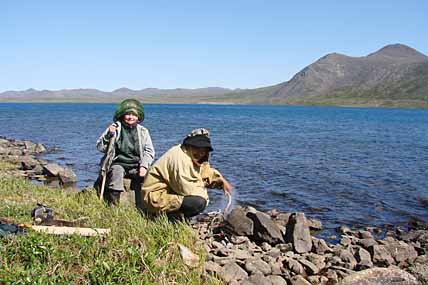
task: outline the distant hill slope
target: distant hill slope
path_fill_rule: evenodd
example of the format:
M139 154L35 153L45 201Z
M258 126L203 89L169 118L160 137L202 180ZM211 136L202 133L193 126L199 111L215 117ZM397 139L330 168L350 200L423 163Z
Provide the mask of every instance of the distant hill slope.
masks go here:
M231 93L227 97L252 103L289 104L304 105L333 105L419 107L428 108L428 57L409 47L399 44L386 46L378 51L367 56L361 57L351 57L335 53L326 55L299 72L289 81L273 86Z
M386 46L371 54L361 57L352 57L336 53L326 55L297 73L288 81L276 85L253 89L241 89L233 90L217 87L194 89L159 89L151 88L140 90L132 90L125 88L118 89L112 92L104 92L94 89L82 89L51 91L38 91L31 89L24 91L11 91L0 93L0 101L68 101L115 102L127 97L133 97L138 98L148 103L217 103L319 105L374 106L403 107L415 107L428 108L428 57L412 48L401 44L395 44Z
M198 98L204 98L221 95L233 91L230 89L215 87L207 87L209 88L187 89L166 89L148 88L140 90L133 90L126 88L122 88L109 92L105 92L95 89L66 89L53 91L47 90L40 90L30 89L23 91L7 91L0 94L0 102L117 102L128 97L138 98L146 102L165 103L183 103L189 100L199 100Z

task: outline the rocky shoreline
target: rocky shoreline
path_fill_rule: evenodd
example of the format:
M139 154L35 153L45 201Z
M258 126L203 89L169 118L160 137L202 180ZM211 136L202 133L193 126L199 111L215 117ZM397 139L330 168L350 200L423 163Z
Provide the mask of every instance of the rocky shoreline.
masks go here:
M24 140L25 141L5 138L7 137L0 136L0 157L1 161L9 162L18 166L18 168L6 171L6 174L18 177L22 177L41 182L54 186L60 186L64 188L70 188L74 187L77 181L77 177L71 168L61 166L55 163L48 162L40 158L40 155L47 152L47 149L42 144Z
M193 223L193 227L198 233L206 252L205 272L216 274L230 284L291 284L295 285L318 284L428 284L428 232L425 226L405 232L398 229L383 233L384 238L377 238L380 230L375 228L353 230L345 226L339 227L340 241L336 244L331 244L314 236L315 232L322 229L321 221L306 218L305 213L284 213L274 210L264 213L250 207L237 207L225 217L222 213L211 213L200 217Z
M191 224L199 237L199 241L206 251L204 274L215 274L229 284L290 284L294 285L317 284L428 284L428 225L420 225L406 232L398 228L380 233L379 229L374 228L360 229L353 229L343 226L338 229L339 240L338 244L331 244L324 240L315 236L316 232L322 230L322 221L310 219L303 213L286 213L274 210L265 213L251 207L241 207L237 206L229 213L214 212L201 215L192 220ZM12 169L1 173L41 181L55 180L62 186L76 182L76 176L71 169L62 167L57 164L44 161L39 156L47 151L43 145L0 137L0 159L18 166L18 169Z

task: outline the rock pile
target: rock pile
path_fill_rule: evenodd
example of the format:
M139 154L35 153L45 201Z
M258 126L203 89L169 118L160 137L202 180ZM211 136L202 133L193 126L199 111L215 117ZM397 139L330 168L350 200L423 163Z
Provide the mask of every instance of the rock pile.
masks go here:
M313 236L313 232L322 229L321 221L306 218L305 213L282 213L275 210L265 213L250 207L237 207L225 219L221 213L211 213L197 218L192 222L206 250L205 272L215 274L230 284L296 284L418 284L428 281L428 230L416 230L405 232L399 230L386 232L384 239L377 239L374 230L353 230L344 226L340 228L341 239L337 244L330 244L324 240Z
M0 160L8 162L18 165L18 170L9 170L7 173L14 176L18 176L40 181L52 180L57 181L62 185L72 184L76 182L77 178L73 171L69 168L60 166L55 163L49 163L37 157L37 155L46 152L46 148L41 144L36 144L32 142L7 139L3 137L0 137Z

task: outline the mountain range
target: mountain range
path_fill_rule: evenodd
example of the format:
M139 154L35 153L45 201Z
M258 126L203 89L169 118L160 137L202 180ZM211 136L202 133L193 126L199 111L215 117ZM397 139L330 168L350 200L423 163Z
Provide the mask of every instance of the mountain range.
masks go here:
M188 103L253 104L315 105L389 107L405 107L428 108L428 57L412 48L401 44L394 44L386 46L375 52L363 57L352 57L337 53L332 53L324 56L300 71L289 80L276 85L252 89L237 89L233 90L219 87L213 87L194 89L162 89L150 88L139 90L133 90L126 88L121 88L108 93L95 89L70 89L53 91L28 89L24 91L7 91L0 94L0 102L116 102L129 97L137 98L146 103Z

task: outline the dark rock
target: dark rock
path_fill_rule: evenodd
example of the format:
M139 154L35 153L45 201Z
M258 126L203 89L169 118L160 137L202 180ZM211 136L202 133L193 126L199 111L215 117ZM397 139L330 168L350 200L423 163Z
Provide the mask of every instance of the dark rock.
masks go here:
M230 256L236 259L240 260L244 260L252 257L252 256L248 250L234 249L236 250L234 250L230 252Z
M252 220L246 216L246 212L241 208L234 208L228 216L226 222L226 228L232 231L234 234L242 236L252 236L253 234L254 225Z
M0 155L4 155L8 153L8 149L0 145Z
M383 245L376 245L369 247L368 251L369 251L372 257L372 259L373 263L379 266L389 266L394 264L394 259L391 255L388 249Z
M248 277L248 276L247 272L234 262L228 264L223 267L223 271L221 272L220 273L221 278L227 282L236 281L240 281Z
M408 285L415 285L419 284L415 277L408 273L402 270L393 268L373 268L354 273L346 277L341 281L340 280L339 285L383 285L387 284Z
M280 213L274 220L275 224L279 227L283 236L287 235L286 234L286 227L288 223L291 213Z
M44 170L47 175L53 177L57 177L60 172L64 170L62 167L57 164L53 163L49 163L43 166Z
M349 227L345 226L340 226L337 230L340 234L345 235L352 235L353 232L352 231Z
M344 249L340 251L339 256L344 263L345 263L344 267L351 270L355 268L357 264L357 261L353 255L349 250L345 249Z
M253 213L250 212L246 215L254 222L254 231L253 235L256 240L260 241L264 241L268 242L273 245L284 241L282 234L279 228L272 220L269 215L261 212Z
M293 247L291 243L280 243L282 244L277 244L275 247L277 248L283 253L290 251L294 250L293 249Z
M312 219L307 219L307 224L310 230L315 231L319 231L323 229L322 224L320 220Z
M373 234L372 236L371 232L362 230L359 230L358 233L358 237L362 239L371 239L369 238L373 239Z
M221 257L215 256L217 255L213 255L213 261L218 264L222 266L236 261L232 256Z
M344 246L348 246L352 244L352 242L350 238L348 237L350 236L342 236L342 238L340 240L340 244Z
M223 244L219 242L214 240L214 241L211 242L211 248L216 249L220 249L224 248L224 245Z
M206 262L205 261L204 268L205 272L209 273L210 274L215 274L219 276L221 276L223 269L221 266L214 262L210 261Z
M248 237L246 236L237 236L233 235L231 238L231 242L235 244L239 244L248 243L250 241Z
M360 248L357 248L355 253L355 257L358 263L358 269L367 269L373 267L373 263L371 259L371 256L369 252L363 248L359 247Z
M31 170L39 164L37 160L30 156L26 155L21 158L21 169L26 170Z
M304 213L294 213L290 218L286 231L287 233L286 240L292 242L294 249L297 253L303 253L310 252L312 247L312 241L309 228L307 225L306 220Z
M332 249L327 245L326 241L322 239L318 239L314 237L312 238L313 246L313 251L318 254L322 254L330 252L332 252Z
M402 236L402 240L407 242L411 241L416 243L416 242L420 243L421 250L420 248L421 255L422 254L428 253L428 231L424 230L415 230L403 235Z
M253 260L247 260L245 264L245 267L246 271L252 274L254 274L258 272L260 272L265 275L271 274L271 266L267 263L260 259L257 259Z
M375 239L371 238L366 238L368 239L361 239L357 241L357 245L358 244L362 246L366 249L367 249L372 246L374 245L378 245L378 243Z
M271 275L267 277L271 280L272 285L287 285L287 283L285 279L278 275Z
M318 284L320 285L327 284L328 280L329 279L324 276L314 275L316 276L308 276L307 279L311 284Z
M296 274L304 274L305 272L303 267L301 263L300 264L297 260L291 259L290 259L286 261L289 269Z
M34 151L36 152L34 153L40 154L38 153L43 153L47 151L45 147L41 144L37 144Z
M20 156L24 154L24 153L21 149L11 148L13 149L9 149L7 154L11 156Z
M304 277L300 275L295 275L297 276L293 276L290 281L291 283L291 285L310 285L312 284L308 282Z
M280 256L281 254L281 250L278 248L272 248L272 249L266 252L266 255L271 257L276 258Z
M325 259L326 261L326 257L324 255L312 254L308 254L306 257L308 261L309 261L315 265L319 270L323 270L326 266Z
M397 263L400 263L404 261L412 263L416 258L418 255L416 251L413 246L407 244L401 241L390 241L385 244L386 248Z
M77 181L77 177L75 173L72 170L68 168L64 168L63 170L58 173L59 178L60 180L63 184L74 183Z
M328 270L327 271L325 275L328 279L329 284L337 284L339 280L338 274L334 270L330 269Z
M26 150L28 152L34 152L34 150L36 146L36 144L30 141L24 141L22 142L24 150Z
M351 270L341 266L332 266L329 268L334 269L337 275L339 280L343 279L349 275L353 274L356 271Z
M261 245L262 250L264 251L268 251L272 249L272 247L269 243L265 242L264 241Z
M419 256L415 261L413 265L408 268L408 271L416 277L421 284L428 284L428 255L422 255L424 256Z
M304 267L306 273L310 275L314 275L318 273L320 270L320 268L319 268L311 262L307 260L303 259L299 260L299 261Z
M276 275L281 275L282 271L282 262L278 261L271 261L273 262L269 262L269 264L271 267L271 274Z
M261 273L257 273L257 274L252 275L248 278L242 281L241 285L272 285L272 283L270 279L266 277L262 274Z

